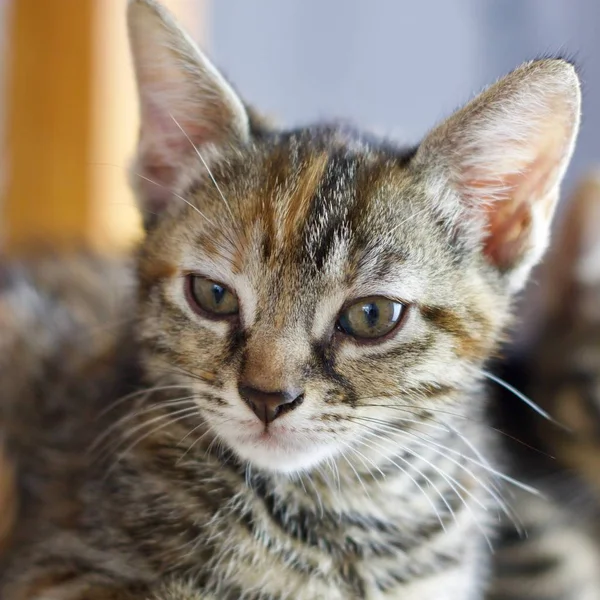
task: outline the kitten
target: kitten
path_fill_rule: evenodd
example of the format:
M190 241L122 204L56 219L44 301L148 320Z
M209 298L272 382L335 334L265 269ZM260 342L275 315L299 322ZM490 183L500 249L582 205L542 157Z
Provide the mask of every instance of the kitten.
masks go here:
M518 476L528 479L546 495L545 499L522 493L517 496L514 509L522 518L528 533L527 539L520 539L508 530L504 536L502 550L496 557L497 580L493 584L491 598L527 598L533 600L600 600L600 177L592 176L583 181L568 205L562 229L542 270L536 297L531 298L538 312L537 334L522 357L518 357L506 368L508 381L528 394L538 405L555 419L556 423L542 418L505 394L499 395L499 409L503 417L502 428L528 445L509 444Z
M18 467L20 511L9 549L0 568L0 596L14 600L70 600L341 599L470 600L481 596L488 568L492 522L502 503L494 470L481 452L491 452L494 444L484 418L483 363L493 353L509 319L511 299L546 248L549 224L578 130L581 94L575 69L560 58L524 64L431 132L417 148L397 149L333 125L287 130L269 129L249 112L230 86L155 0L136 0L129 3L129 28L141 104L141 132L132 178L145 216L146 236L137 253L131 281L118 266L76 260L63 268L51 262L21 272L9 269L2 310L8 315L0 368L3 388L2 427Z

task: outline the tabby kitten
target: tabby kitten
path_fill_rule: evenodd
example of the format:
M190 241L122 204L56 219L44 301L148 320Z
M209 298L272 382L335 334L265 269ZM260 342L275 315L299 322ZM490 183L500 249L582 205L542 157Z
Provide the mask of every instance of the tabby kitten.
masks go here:
M600 177L592 176L583 181L567 207L564 224L539 278L536 294L529 299L541 314L536 325L536 334L523 355L515 358L505 371L508 381L525 392L543 409L552 415L556 422L542 418L505 395L498 396L504 430L528 445L508 443L519 477L529 480L546 495L544 499L521 493L516 499L515 508L523 520L529 536L520 540L508 524L496 562L497 581L493 584L491 598L527 598L533 600L600 600Z
M291 130L269 129L250 112L232 89L155 0L136 0L129 3L129 29L142 109L139 147L132 178L145 216L147 235L136 256L132 288L119 268L75 261L62 271L47 264L30 271L9 270L1 311L7 316L0 366L3 387L2 426L19 469L20 515L0 576L2 598L70 600L342 599L467 600L480 597L487 573L492 522L503 503L493 469L481 453L493 446L483 415L482 365L494 350L509 318L510 301L546 248L549 224L577 133L580 107L579 83L573 67L563 60L543 60L523 65L432 131L416 149L396 149L332 124Z

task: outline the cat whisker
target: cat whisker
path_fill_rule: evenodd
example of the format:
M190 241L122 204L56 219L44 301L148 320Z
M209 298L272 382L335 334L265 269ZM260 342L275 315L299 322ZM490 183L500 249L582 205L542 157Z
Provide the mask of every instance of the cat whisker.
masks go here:
M485 419L477 419L452 411L437 408L427 407L427 411L435 415L439 414L464 420L483 425L499 434L527 447L536 452L548 456L550 456L542 450L538 449L495 427L491 427ZM422 406L398 403L392 404L383 404L368 403L360 405L364 408L371 407L385 408L400 411L412 411L418 414L423 410ZM406 422L412 422L421 426L431 428L440 428L431 422L413 419L413 420L403 417L393 417L397 420L402 420ZM397 398L397 396L379 396L374 398L381 399L388 397L391 398Z
M371 463L375 469L380 474L382 479L386 479L386 475L382 469L373 460L368 458L362 453L348 443L343 442L344 446L348 447L348 449L358 456L359 459L373 480L381 487L381 484L379 480L373 473L370 468L367 464L367 462Z
M328 465L331 471L333 472L337 485L338 492L342 491L341 490L341 484L339 470L335 460L334 461L333 457L328 457L327 462Z
M396 225L388 232L387 231L387 235L391 235L393 233L398 229L408 222L416 218L421 215L425 214L429 212L428 208L421 210L414 213Z
M424 457L417 454L408 447L402 449L416 458L418 458L441 475L451 488L454 493L461 499L463 499L457 488L458 488L468 495L471 499L483 509L487 511L487 507L457 480L442 469ZM371 435L383 440L387 440L385 436L379 435L380 429L368 425L364 425L369 430ZM387 429L390 433L397 434L402 433L402 430L397 430L391 427L380 424L380 427ZM353 419L360 420L367 420L366 418L358 417L353 417Z
M192 449L200 443L206 436L212 432L210 425L205 432L191 443L181 457L177 461L176 466L180 464L186 456L190 453ZM207 425L209 421L203 420L202 423L195 427L183 437L178 444L179 445L190 435L201 427ZM233 418L221 419L221 424L233 420Z
M132 449L144 440L162 430L190 417L198 414L197 407L189 409L184 409L162 415L142 424L144 426L150 425L162 421L166 419L168 421L153 428L148 432L139 437L122 451L117 454L113 464L109 467L104 475L105 478L109 477L122 459L130 453ZM142 426L135 428L134 433L143 428ZM131 437L131 433L124 439ZM116 451L121 443L114 449Z
M156 386L135 391L125 395L110 404L97 414L97 418L101 418L114 409L125 402L146 394L145 401L148 396L154 392L165 391L176 389L189 389L189 385L177 385Z
M414 477L404 468L397 463L393 458L399 458L406 462L409 467L413 469L427 481L442 500L451 514L454 515L452 509L446 499L436 486L432 483L430 479L425 475L414 465L402 457L395 455L387 455L375 446L386 449L381 445L374 442L370 444L363 440L357 440L358 443L367 447L374 451L408 477L411 481L421 492L432 508L443 530L445 531L445 525L437 507L433 501Z
M396 434L403 434L433 445L438 448L474 464L497 476L498 478L509 477L504 474L494 469L485 458L480 461L441 443L427 435L427 439L417 435L413 430L400 429L392 426L388 422L370 417L352 417L358 419L365 420L376 423L378 426ZM540 493L532 487L530 491L536 495ZM527 487L524 491L529 491L529 487L520 482L514 482ZM458 433L461 440L465 442L466 438ZM450 426L446 424L447 430L450 434Z
M422 456L417 454L407 447L405 445L402 449L416 458L423 460L429 466L435 470L448 484L454 493L468 512L473 522L484 538L489 548L493 551L493 545L489 537L477 518L471 506L466 500L461 491L465 493L474 503L482 509L487 512L488 508L469 490L453 477L444 471L444 470ZM384 436L377 435L377 429L369 427L373 435L381 439L385 439ZM456 515L452 512L455 522L457 522ZM425 448L429 446L424 444Z
M211 170L198 148L193 142L187 133L173 115L169 114L170 118L171 118L190 144L206 170L211 180L223 201L231 217L233 223L235 223L235 218L230 206L218 184Z
M251 484L252 479L251 468L251 464L250 462L246 462L245 467L245 478L246 486L250 488L252 487Z
M570 429L567 426L558 421L531 399L513 386L501 378L485 370L481 369L478 372L489 380L499 385L514 395L520 400L545 419L569 433Z
M370 403L361 403L360 407L387 408L399 411L404 410L408 411L411 410L417 414L422 413L424 409L423 405L410 404L398 402L394 402L394 404ZM456 412L427 406L426 411L435 414L440 414L449 416L476 423L487 424L484 419L478 419ZM391 395L387 396L381 395L372 398L378 400L383 400L388 399L398 400L399 395ZM371 398L367 397L365 398L361 398L361 400L368 400Z
M310 473L306 472L303 474L306 476L309 483L313 489L315 494L320 513L320 518L323 519L325 514L324 505L322 501L321 496L311 477Z
M134 175L146 181L151 184L159 187L166 190L178 199L182 201L195 211L198 214L204 218L207 222L216 227L216 224L210 219L201 211L197 207L182 196L174 191L159 183L146 176L134 171L131 171Z
M370 495L367 488L364 483L360 475L352 463L348 458L342 450L341 456L349 466L355 475L358 482L364 490L366 496L370 499Z
M186 396L156 403L139 410L128 413L114 422L101 433L88 448L88 452L93 454L110 435L127 423L146 414L172 406L196 405L194 401L195 396Z
M490 481L490 485L481 480L473 471L460 462L447 454L457 454L463 459L474 463L482 469L503 479L506 478L512 482L520 484L537 495L540 493L533 489L496 470L483 463L481 463L453 449L438 443L433 440L423 440L410 431L389 427L393 430L389 433L396 435L403 435L412 439L416 443L428 448L437 454L444 457L466 473L479 485L486 491L498 506L506 515L514 525L518 533L522 536L523 532L522 525L507 501L501 495L499 490Z
M162 372L167 375L184 375L202 383L210 384L214 384L215 374L209 371L195 372L189 370L179 365L168 365L169 370L163 368Z
M324 465L317 465L316 469L321 479L325 484L328 491L331 492L334 490L334 486L333 486L331 481L329 478Z

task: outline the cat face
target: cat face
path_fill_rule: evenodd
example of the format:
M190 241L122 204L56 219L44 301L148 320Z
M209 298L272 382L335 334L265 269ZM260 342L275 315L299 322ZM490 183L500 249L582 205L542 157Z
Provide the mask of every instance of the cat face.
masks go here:
M171 377L190 386L198 409L198 428L204 425L241 458L259 467L282 472L302 470L341 455L374 463L389 450L377 440L439 421L442 412L465 408L466 393L479 378L478 369L494 348L508 315L510 298L545 248L549 223L579 123L579 88L572 66L561 60L547 60L523 66L431 132L417 149L401 152L337 127L317 127L288 131L270 130L250 114L223 78L155 2L130 2L129 24L142 113L139 150L132 179L146 215L147 237L140 251L140 334L151 373Z

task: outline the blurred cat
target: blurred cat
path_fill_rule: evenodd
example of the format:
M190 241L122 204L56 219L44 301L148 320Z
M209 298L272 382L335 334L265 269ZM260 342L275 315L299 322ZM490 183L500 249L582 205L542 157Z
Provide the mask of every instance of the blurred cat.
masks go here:
M507 381L524 392L556 421L545 419L528 408L509 391L498 395L502 429L528 445L507 441L518 476L536 486L548 499L538 498L526 493L519 493L513 507L522 519L528 538L522 539L516 534L512 525L507 523L502 548L496 559L496 581L491 598L545 600L600 600L600 175L593 174L583 181L567 205L562 227L540 272L539 281L528 300L530 316L537 312L534 338L506 369L504 375Z

